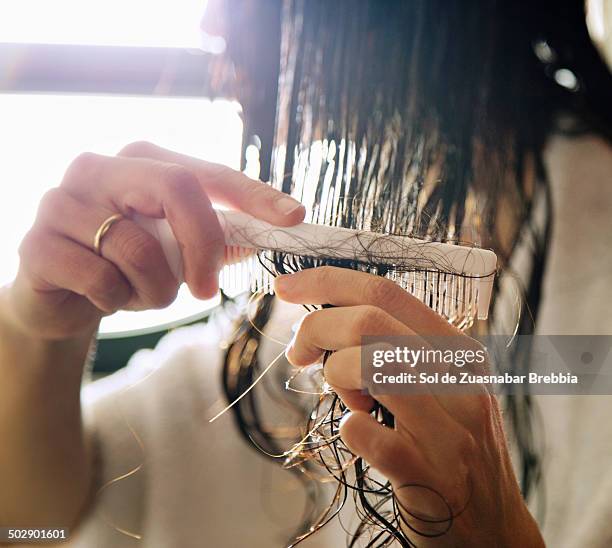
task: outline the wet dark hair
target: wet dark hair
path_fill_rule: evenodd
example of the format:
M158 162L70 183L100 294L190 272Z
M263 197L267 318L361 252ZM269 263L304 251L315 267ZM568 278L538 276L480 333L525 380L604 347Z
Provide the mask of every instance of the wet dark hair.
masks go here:
M306 202L312 222L414 235L435 240L466 240L496 250L504 273L520 246L528 246L532 260L525 278L525 303L517 323L520 335L533 332L537 316L552 221L550 194L543 157L545 144L552 133L596 132L612 142L612 77L587 34L583 1L407 0L284 0L282 11L282 40L272 184ZM349 486L340 463L347 461L347 450L339 441L329 446L337 458L330 465L318 450L310 456L338 480L339 501L353 489L364 521L350 541L355 544L373 523L378 525L367 546L385 546L395 540L405 547L414 545L404 533L397 506L390 514L382 510L384 502L394 501L389 484L378 484L364 472L368 466L359 459L352 462L357 482ZM230 402L248 388L261 369L257 352L272 305L271 297L263 298L254 318L244 321L226 356L223 383ZM505 412L518 452L522 491L526 498L537 484L542 471L533 426L534 407L529 393L506 397ZM234 407L236 422L243 435L266 453L279 454L287 448L266 424L254 390ZM316 416L328 416L327 433L333 433L344 407L333 394ZM554 79L561 69L572 72L576 80L568 89ZM529 355L525 353L512 357L516 370L529 369ZM374 411L383 423L393 425L393 419L382 407ZM298 469L310 470L311 465L301 453ZM288 263L283 256L277 257L276 271ZM493 321L501 308L494 305ZM318 498L310 486L313 503ZM323 522L336 512L330 509Z

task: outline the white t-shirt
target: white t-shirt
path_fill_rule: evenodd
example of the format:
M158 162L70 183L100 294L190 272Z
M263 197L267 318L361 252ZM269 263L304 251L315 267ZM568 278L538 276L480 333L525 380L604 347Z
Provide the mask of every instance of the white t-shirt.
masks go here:
M124 369L85 388L83 395L86 421L99 443L101 485L145 463L140 471L107 487L97 499L69 546L87 547L160 547L271 548L285 546L300 522L307 498L298 479L261 455L239 437L230 412L211 425L207 420L222 408L220 334L212 325L179 329L165 337L154 351L139 351ZM556 221L539 325L541 334L612 334L612 150L596 138L553 140L548 154ZM602 547L612 545L612 397L579 397L551 396L537 398L544 422L546 517L543 529L549 547ZM336 521L302 544L306 547L337 547L346 545L346 534ZM271 359L283 348L270 340L264 353ZM353 531L356 521L350 510L344 514L343 525ZM130 426L145 447L144 456ZM134 531L142 535L142 541L129 537ZM280 323L274 333L283 331Z
M86 421L98 442L100 474L98 484L102 485L143 465L137 472L103 489L80 528L72 536L70 546L116 548L141 546L149 548L198 547L232 548L245 546L267 548L287 546L295 536L307 506L305 487L294 475L281 468L281 462L273 462L240 437L231 410L214 423L208 421L227 404L221 388L222 343L226 330L216 322L174 330L162 339L155 350L142 350L136 353L125 368L86 387L82 396ZM346 545L346 534L337 523L327 526L302 545L306 547L337 547ZM283 350L283 346L269 340L262 345L261 359L267 363ZM291 320L268 326L275 337L289 340ZM298 317L306 311L301 307L285 307L282 317ZM142 535L141 541L130 537L135 533ZM350 522L350 513L343 522Z
M593 138L556 139L550 148L549 161L555 219L547 273L543 290L543 303L538 321L538 331L543 334L570 335L612 335L612 148L601 140ZM542 418L545 447L544 460L544 479L545 511L543 531L550 547L599 548L612 546L612 396L540 396L537 401Z

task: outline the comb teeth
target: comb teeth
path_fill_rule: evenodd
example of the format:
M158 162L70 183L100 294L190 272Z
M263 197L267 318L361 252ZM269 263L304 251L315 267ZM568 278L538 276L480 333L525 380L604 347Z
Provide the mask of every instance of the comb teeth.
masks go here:
M273 270L275 252L281 252L289 263L299 265L303 257L309 257L309 266L340 265L380 275L379 267L384 266L384 276L397 284L455 325L467 325L475 319L487 319L497 261L496 255L489 250L438 242L428 242L404 236L388 235L321 225L303 223L293 227L277 227L240 212L217 211L227 244L225 256L227 266L223 268L220 277L220 286L230 295L249 290L273 293L273 274L265 268L268 263ZM137 216L134 220L159 239L169 264L177 279L182 280L182 263L179 247L166 220Z
M486 319L490 295L482 295L482 288L492 287L492 280L469 278L463 275L432 271L401 271L390 269L383 276L395 283L439 314L455 325L464 327L471 324L476 319ZM274 275L269 270L273 270L273 253L266 250L260 250L257 255L252 254L243 259L241 263L229 264L220 273L220 285L228 294L233 295L249 290L255 292L273 294ZM311 266L338 265L338 259L334 258L317 257L312 259ZM238 250L229 252L227 259L239 260L244 251L239 248L227 248ZM351 268L376 274L376 267L356 264ZM294 256L288 253L286 257L289 262L298 262L304 256ZM262 263L271 265L268 270Z
M387 235L328 226L303 223L294 227L276 227L238 212L218 212L227 242L240 246L259 247L262 263L273 265L273 251L282 252L288 263L300 264L302 257L310 257L309 266L339 265L378 274L378 266L385 266L385 277L392 280L455 325L466 325L475 319L487 319L497 261L496 255L489 250L446 243L428 242L404 236ZM273 276L256 257L250 257L245 264L248 274L231 264L222 273L220 283L222 287L273 293Z

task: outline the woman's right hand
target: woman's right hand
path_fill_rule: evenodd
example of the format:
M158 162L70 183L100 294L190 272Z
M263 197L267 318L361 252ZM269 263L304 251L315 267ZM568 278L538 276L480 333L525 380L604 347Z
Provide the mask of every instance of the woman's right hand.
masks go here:
M61 340L92 336L101 318L120 309L137 310L165 307L175 299L179 283L173 276L158 241L129 218L135 213L168 220L182 252L185 280L194 296L208 299L216 293L219 269L223 266L224 250L223 234L210 201L242 211L281 227L296 224L303 220L304 210L299 203L269 186L228 168L175 153L147 143L136 143L127 146L116 158L86 153L78 157L69 167L60 186L49 191L42 200L35 223L20 246L20 268L16 279L8 290L10 319L22 330L38 339ZM93 250L94 236L103 222L117 212L126 217L113 224L103 239L99 256Z

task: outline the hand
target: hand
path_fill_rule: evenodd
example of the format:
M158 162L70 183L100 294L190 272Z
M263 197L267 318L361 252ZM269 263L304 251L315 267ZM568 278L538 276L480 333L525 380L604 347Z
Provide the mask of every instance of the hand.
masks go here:
M266 185L228 168L178 154L147 143L135 143L125 148L116 158L87 153L80 156L69 167L60 186L49 191L42 200L34 225L20 246L21 261L18 275L9 292L10 319L25 332L46 340L59 340L92 335L101 317L121 309L136 310L165 307L174 300L178 287L158 241L129 218L134 213L168 220L181 248L185 279L192 293L198 298L210 298L217 292L218 271L223 266L224 242L222 231L210 201L241 211L280 226L296 224L303 219L304 209L298 202ZM103 221L117 212L126 217L113 224L103 240L100 257L92 249L94 236Z
M447 519L450 510L455 517L449 530L438 538L419 537L405 526L406 533L420 546L523 547L544 546L540 534L522 499L513 471L504 435L501 416L496 399L482 385L477 393L468 395L431 393L375 396L395 417L395 429L383 426L369 414L375 399L362 392L361 360L361 339L363 335L386 336L405 335L419 338L426 347L441 336L451 336L471 350L479 344L455 328L392 281L364 273L329 266L278 277L274 289L281 300L302 304L330 304L336 307L314 311L305 316L286 352L288 360L298 367L320 362L325 350L333 351L324 365L325 377L351 411L340 425L341 437L348 447L391 481L398 501L410 514L403 512L404 519L417 530L433 534L443 531L449 523L435 524L412 516L428 519Z

